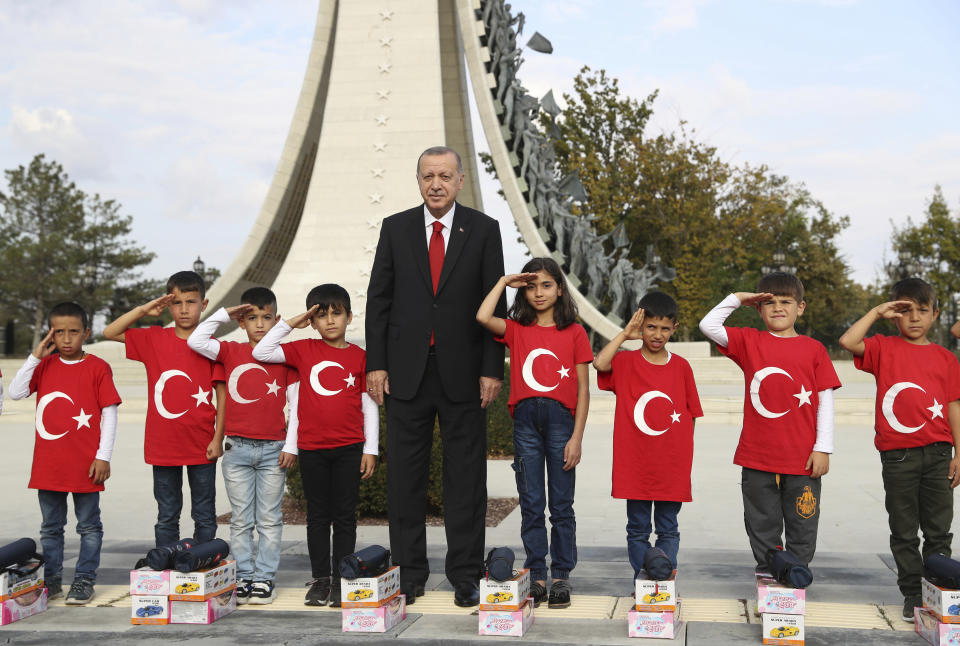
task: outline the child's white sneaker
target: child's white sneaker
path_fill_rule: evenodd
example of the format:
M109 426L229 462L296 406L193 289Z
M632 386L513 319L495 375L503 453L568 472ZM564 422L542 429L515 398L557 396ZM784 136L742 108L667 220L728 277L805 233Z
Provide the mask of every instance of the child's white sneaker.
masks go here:
M264 605L272 603L276 597L276 591L273 581L256 581L250 586L249 599L249 603L253 605Z

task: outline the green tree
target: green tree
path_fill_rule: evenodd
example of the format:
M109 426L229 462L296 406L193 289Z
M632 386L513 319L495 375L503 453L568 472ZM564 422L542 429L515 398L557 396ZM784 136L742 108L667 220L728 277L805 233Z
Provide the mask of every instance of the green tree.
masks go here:
M32 329L32 345L38 343L45 325L46 312L56 301L73 300L84 306L92 316L108 312L116 287L136 282L140 278L134 269L151 261L153 254L127 240L133 218L121 214L119 204L112 200L102 200L99 195L88 196L75 185L61 166L39 154L28 165L5 171L7 190L0 193L0 295L4 311Z

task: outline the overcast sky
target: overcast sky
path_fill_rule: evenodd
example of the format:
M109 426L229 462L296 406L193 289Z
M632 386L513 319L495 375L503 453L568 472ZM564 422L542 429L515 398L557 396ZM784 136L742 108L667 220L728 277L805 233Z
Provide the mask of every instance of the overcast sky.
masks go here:
M628 93L640 98L659 88L650 135L673 129L682 118L728 162L765 165L805 185L837 215L849 215L852 224L839 244L860 282L872 282L888 244L892 224L921 216L936 184L940 183L954 213L960 205L960 126L957 119L960 3L857 1L512 0L513 8L527 14L526 36L538 30L554 42L553 56L528 52L519 76L535 96L553 88L559 97L582 64L608 70ZM134 238L159 255L147 274L159 277L188 266L199 253L207 263L225 269L249 232L273 175L301 85L317 8L312 0L255 0L0 1L0 169L25 164L39 151L60 162L82 189L119 200L135 219ZM491 182L485 182L485 206L490 213L508 218ZM520 260L522 249L508 249L508 270Z

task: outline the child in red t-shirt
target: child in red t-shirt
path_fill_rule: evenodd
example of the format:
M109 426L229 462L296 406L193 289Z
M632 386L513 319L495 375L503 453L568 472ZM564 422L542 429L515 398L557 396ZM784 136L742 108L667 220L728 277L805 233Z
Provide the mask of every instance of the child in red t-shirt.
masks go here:
M627 531L628 553L635 577L640 574L650 542L652 512L657 535L656 546L663 550L676 568L679 545L678 516L682 503L691 501L691 477L695 418L703 416L692 371L688 362L667 349L666 344L677 327L678 306L673 298L661 291L645 294L639 303L639 308L623 330L607 344L594 360L599 388L616 393L613 445L613 497L627 499ZM618 352L623 343L629 340L643 340L640 350Z
M875 445L880 453L892 552L898 571L898 585L904 597L902 619L914 622L914 608L921 605L921 579L924 569L917 529L923 532L922 555L951 554L953 508L953 490L960 481L960 457L956 449L960 437L960 364L951 352L927 339L927 332L938 316L936 292L932 286L919 278L906 278L892 286L891 301L874 307L840 338L840 344L853 354L856 367L875 376L877 387L875 415ZM893 320L901 333L896 338L880 335L864 338L873 323L883 319Z
M796 332L794 324L805 308L802 283L797 276L780 271L762 276L755 293L731 294L706 315L700 324L700 330L743 370L745 381L744 421L734 461L743 468L741 484L746 529L758 570L766 571L768 554L786 541L785 547L808 565L816 551L821 477L829 470L829 455L833 450L833 390L841 385L822 343ZM767 329L723 327L724 320L739 306L755 306Z
M345 339L346 330L352 319L349 294L342 286L326 283L312 289L306 299L307 311L286 321L279 321L253 349L253 359L270 363L285 363L297 372L302 386L299 391L297 440L302 483L307 505L307 538L313 578L305 598L305 606L341 605L339 566L341 559L356 550L356 514L360 481L373 475L379 450L379 408L366 392L366 352ZM319 332L321 339L301 339L281 345L280 341L295 328L304 328L309 325Z
M66 604L81 605L92 601L103 536L99 505L99 494L110 475L110 466L117 423L117 407L121 400L115 388L110 367L105 361L84 352L82 344L90 335L87 312L76 303L60 303L49 314L49 330L11 382L9 395L17 401L37 392L36 439L29 487L37 489L42 518L41 541L45 563L44 578L50 599L62 595L62 567L68 493L72 493L80 547L74 579L66 598Z
M575 469L580 460L582 441L589 403L588 365L594 357L585 331L576 321L577 309L567 289L562 271L551 258L534 258L523 267L522 273L502 277L485 298L477 314L477 321L510 348L511 387L508 405L514 420L514 461L521 512L521 536L527 556L524 567L530 569L533 603L538 606L546 597L546 557L548 546L544 515L548 497L552 530L550 544L552 583L547 604L552 608L567 608L570 604L569 576L577 561L576 523L574 511ZM505 320L493 314L506 286L519 289Z
M278 321L276 298L270 288L252 287L241 295L241 305L219 310L197 326L188 339L189 348L209 359L221 362L227 377L227 392L224 418L225 450L221 465L226 490L232 509L230 536L231 551L237 562L237 604L270 604L276 597L275 579L279 563L282 534L282 506L286 469L297 462L297 420L296 413L299 383L296 373L284 365L259 362L253 359L252 349ZM220 341L211 337L220 325L228 322L235 318L248 337L248 342ZM258 548L254 549L254 525L259 536ZM289 423L284 416L284 409L290 410Z
M180 539L179 523L183 501L182 487L183 467L186 466L191 496L191 515L195 523L194 538L201 543L211 540L216 536L216 461L222 454L224 390L222 367L190 350L186 340L199 323L200 316L207 303L203 278L191 270L172 274L167 283L166 295L131 310L108 325L104 330L105 338L125 343L127 359L143 362L147 372L148 404L144 441L145 462L152 465L154 494L158 507L158 520L155 526L156 546L171 545ZM145 316L158 316L168 308L175 326L138 328L130 327ZM212 399L213 390L217 393L215 406Z

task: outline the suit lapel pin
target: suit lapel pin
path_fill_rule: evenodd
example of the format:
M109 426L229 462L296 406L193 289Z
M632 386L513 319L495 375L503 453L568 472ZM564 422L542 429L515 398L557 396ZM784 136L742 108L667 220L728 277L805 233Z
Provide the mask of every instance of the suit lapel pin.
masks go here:
M463 233L464 231L465 230L461 227L459 227L459 232Z

